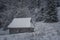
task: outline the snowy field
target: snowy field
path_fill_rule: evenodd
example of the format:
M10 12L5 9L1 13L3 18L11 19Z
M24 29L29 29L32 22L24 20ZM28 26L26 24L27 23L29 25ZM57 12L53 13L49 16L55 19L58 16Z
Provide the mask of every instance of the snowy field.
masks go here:
M0 40L60 40L60 7L56 9L59 9L57 10L58 12L58 16L59 22L55 23L49 23L37 22L36 21L35 25L34 29L35 27L34 31L36 32L30 33L24 33L14 34L10 34L10 36L7 32L8 35L0 35ZM0 33L1 33L1 32L0 31Z

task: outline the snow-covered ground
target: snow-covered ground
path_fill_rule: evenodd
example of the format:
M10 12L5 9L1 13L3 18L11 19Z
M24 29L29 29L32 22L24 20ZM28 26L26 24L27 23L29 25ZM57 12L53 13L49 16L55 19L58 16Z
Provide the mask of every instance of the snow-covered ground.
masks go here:
M59 22L55 23L49 23L37 22L35 24L35 28L34 31L36 32L30 33L22 33L16 34L4 35L0 35L0 40L60 40L60 6L57 11L58 11L58 16ZM1 33L1 32L0 31L0 33Z
M35 36L35 40L60 40L60 25L59 27L60 23L60 22L56 23L46 23L38 22L40 23L36 23L35 32L36 30L35 34L34 38Z
M33 39L33 33L21 33L19 34L14 34L6 35L2 35L0 36L0 40L29 40Z
M9 34L9 30L3 31L3 28L1 28L0 31L0 35L5 35Z

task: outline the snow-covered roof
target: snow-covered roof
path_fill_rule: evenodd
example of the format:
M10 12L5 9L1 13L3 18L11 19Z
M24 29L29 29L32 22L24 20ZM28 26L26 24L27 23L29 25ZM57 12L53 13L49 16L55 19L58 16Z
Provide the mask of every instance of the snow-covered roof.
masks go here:
M12 22L11 22L9 26L8 24L8 28L25 28L28 27L26 28L31 27L31 23L30 22L31 18L14 18Z

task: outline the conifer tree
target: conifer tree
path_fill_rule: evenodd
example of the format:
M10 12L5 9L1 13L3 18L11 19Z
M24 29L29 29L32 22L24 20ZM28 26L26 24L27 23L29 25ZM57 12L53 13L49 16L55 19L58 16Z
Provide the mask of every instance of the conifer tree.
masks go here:
M56 7L55 0L40 0L40 4L39 2L40 6L39 9L41 9L37 12L37 16L35 13L36 17L35 15L36 19L35 21L37 22L42 21L49 23L58 22L57 14Z
M56 9L56 5L54 1L56 0L47 0L47 12L46 12L44 17L45 17L44 21L49 23L50 21L50 23L53 22L58 22L57 13Z

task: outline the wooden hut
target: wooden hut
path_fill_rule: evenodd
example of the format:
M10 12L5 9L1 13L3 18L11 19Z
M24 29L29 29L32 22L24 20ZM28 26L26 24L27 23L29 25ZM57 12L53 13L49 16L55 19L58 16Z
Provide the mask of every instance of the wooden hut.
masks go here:
M8 25L8 27L10 34L19 33L32 32L34 32L34 27L32 27L30 22L31 18L14 18L12 22Z

